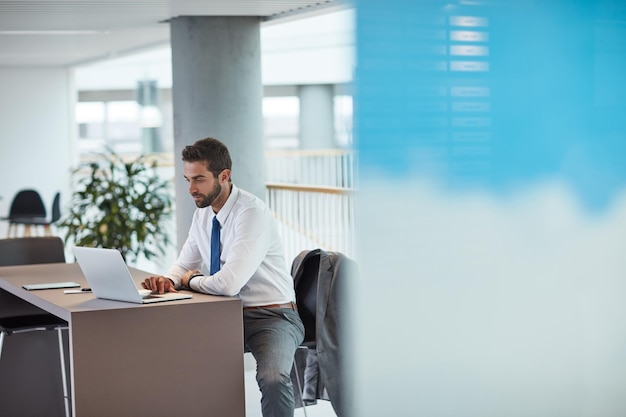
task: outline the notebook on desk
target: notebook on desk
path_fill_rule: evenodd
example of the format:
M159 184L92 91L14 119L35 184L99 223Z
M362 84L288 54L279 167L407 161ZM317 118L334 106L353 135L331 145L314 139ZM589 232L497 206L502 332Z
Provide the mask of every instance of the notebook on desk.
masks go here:
M113 249L82 247L74 247L74 254L84 275L96 298L144 304L177 300L193 298L191 294L176 293L152 294L146 290L138 290L125 262L118 250Z

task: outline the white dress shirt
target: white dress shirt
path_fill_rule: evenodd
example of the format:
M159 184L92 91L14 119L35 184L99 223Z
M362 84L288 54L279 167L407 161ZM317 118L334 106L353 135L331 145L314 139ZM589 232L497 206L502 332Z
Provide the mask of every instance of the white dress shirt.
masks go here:
M293 280L289 273L285 262L283 248L274 216L265 203L256 196L233 185L230 196L217 214L217 218L221 226L220 236L221 252L220 260L221 268L217 273L194 278L191 283L192 290L217 295L237 296L241 298L244 307L295 302L295 294ZM181 286L181 278L188 270L201 269L203 265L210 265L211 253L211 235L214 212L210 206L205 208L197 208L194 214L188 237L177 260L166 276L174 282L177 289Z

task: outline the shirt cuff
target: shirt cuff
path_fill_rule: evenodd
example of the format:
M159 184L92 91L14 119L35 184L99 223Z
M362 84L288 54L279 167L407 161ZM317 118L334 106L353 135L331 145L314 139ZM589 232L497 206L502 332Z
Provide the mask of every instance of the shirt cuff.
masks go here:
M195 273L197 274L192 274L189 278L187 282L187 287L191 289L195 289L190 285L192 285L192 281L196 278L201 277L204 275L201 273Z

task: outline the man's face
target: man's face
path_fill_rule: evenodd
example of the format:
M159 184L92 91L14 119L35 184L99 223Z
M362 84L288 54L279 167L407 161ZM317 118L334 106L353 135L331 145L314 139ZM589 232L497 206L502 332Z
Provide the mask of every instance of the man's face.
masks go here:
M189 185L189 192L194 199L195 203L198 208L203 208L209 206L214 206L216 201L220 202L222 199L223 188L219 177L228 170L223 171L215 178L212 172L208 171L204 162L184 162L184 176Z

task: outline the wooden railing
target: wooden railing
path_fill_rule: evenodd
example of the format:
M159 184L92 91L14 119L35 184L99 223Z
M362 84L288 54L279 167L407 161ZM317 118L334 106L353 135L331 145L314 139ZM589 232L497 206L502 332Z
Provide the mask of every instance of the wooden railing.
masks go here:
M355 257L355 191L351 189L332 187L324 187L286 184L267 183L267 202L274 213L279 223L279 231L283 239L286 260L291 261L301 250L320 248L325 250L341 252L351 257Z
M341 252L351 257L355 258L355 215L356 165L354 152L346 150L331 149L329 150L304 150L270 151L266 152L267 176L267 193L266 200L279 222L280 231L285 249L285 257L289 263L300 251L318 248Z

